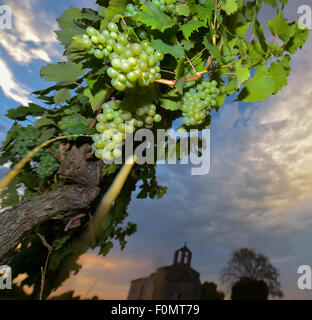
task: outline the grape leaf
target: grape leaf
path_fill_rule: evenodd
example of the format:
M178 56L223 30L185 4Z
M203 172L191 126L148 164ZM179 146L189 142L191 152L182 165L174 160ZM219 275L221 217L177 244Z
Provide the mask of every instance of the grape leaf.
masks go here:
M300 48L302 47L308 38L309 34L309 30L307 29L300 29L297 24L296 27L294 35L289 41L287 44L285 49L290 53L293 54Z
M28 107L22 106L21 106L17 108L8 110L7 114L6 116L11 119L16 120L24 121L25 120L27 116L31 116L35 117L38 116L42 116L46 109L43 108L35 104L31 103L30 103Z
M152 28L150 29L157 29L163 32L165 30L171 27L176 24L175 20L170 17L158 8L150 3L146 3L141 7L141 11L138 19L146 25L150 27Z
M180 110L181 106L181 100L179 94L178 96L174 90L170 90L168 94L164 95L159 99L161 107L167 110L176 111L176 110Z
M101 22L101 30L105 29L107 26L107 25L115 16L120 15L122 16L126 11L127 0L110 0L109 3L108 7L103 9L104 12L102 13L105 17Z
M207 48L212 57L216 59L220 62L221 62L222 58L221 54L217 47L213 46L211 42L209 41L207 36L204 37L203 43Z
M290 38L294 36L295 32L295 25L289 25L287 21L284 17L281 11L280 13L273 18L273 19L268 22L268 26L273 36L277 36L282 40L287 43L290 39Z
M42 117L44 118L38 119L38 120L34 122L34 126L35 128L39 128L50 125L54 125L56 123L50 118Z
M102 230L105 231L111 226L113 219L112 215L108 215L104 220L102 226Z
M57 82L57 84L61 85L65 85L74 84L79 77L83 75L84 75L85 72L80 64L76 64L72 62L64 63L66 62L59 62L61 63L54 64L50 64L46 66L41 68L40 75L43 78L47 81Z
M176 13L179 15L187 17L191 15L191 12L188 6L184 5L178 5L180 4L176 5Z
M169 54L178 59L184 56L184 52L183 48L179 45L178 44L170 45L164 42L160 39L153 39L151 42L151 46L155 49L165 54Z
M64 12L61 17L57 19L58 23L60 27L60 30L56 31L57 37L57 38L61 43L61 44L65 46L69 45L72 41L72 37L81 34L85 33L85 30L81 28L76 24L75 25L75 20L81 19L84 17L80 10L76 8L72 7L69 9L64 11Z
M56 129L54 128L51 128L44 130L39 139L38 140L38 144L40 144L44 142L49 140L50 139L55 135Z
M180 27L182 28L180 28L183 33L184 36L188 41L190 36L194 31L198 31L199 28L202 27L206 26L206 23L202 21L190 20L185 24Z
M240 87L242 83L249 79L250 75L250 71L248 67L242 65L241 60L240 60L236 62L236 70L237 82L237 86Z
M101 108L102 104L105 102L109 89L103 89L99 91L93 95L90 88L89 87L84 90L84 95L88 97L93 111L96 111Z
M288 84L287 79L288 76L290 72L290 68L289 66L290 62L290 58L289 56L285 56L285 58L277 63L273 62L269 70L271 74L274 81L274 88L273 93L275 94L285 86Z
M220 2L222 9L228 14L226 15L231 15L237 11L242 4L243 1L241 0L220 0Z
M69 90L65 88L61 88L54 97L54 101L56 105L59 105L64 103L70 99L71 97L71 95L70 90Z
M212 20L212 13L214 9L214 5L211 1L210 4L206 7L190 2L189 1L188 6L193 14L197 14L197 15L199 19L205 21L203 22L208 22Z
M267 99L272 93L273 89L275 85L273 78L268 69L264 64L256 70L254 78L246 82L244 88L240 94L238 98L239 101L248 102L252 102L261 101Z
M287 78L290 72L290 68L289 66L290 60L290 56L285 56L283 60L281 60L277 63L273 62L270 68L268 68L264 65L260 66L256 71L253 79L247 81L244 88L240 94L238 100L246 102L252 102L261 101L267 99L271 94L275 94L284 87L287 83Z

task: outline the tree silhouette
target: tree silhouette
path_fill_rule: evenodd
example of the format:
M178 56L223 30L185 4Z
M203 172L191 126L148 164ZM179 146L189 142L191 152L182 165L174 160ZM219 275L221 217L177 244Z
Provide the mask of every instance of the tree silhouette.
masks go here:
M204 282L201 286L201 294L200 299L203 300L224 300L224 293L220 291L217 290L217 285L213 282Z
M227 283L233 286L233 284L243 278L247 278L256 281L264 281L268 288L269 294L273 297L282 297L283 295L280 289L279 275L279 271L272 265L267 257L262 254L257 253L253 250L247 248L243 248L238 250L233 250L231 257L226 266L221 272L221 280L223 283Z
M241 278L239 281L234 284L232 288L231 299L234 300L267 300L269 293L269 289L266 283L262 280L256 280L249 278Z

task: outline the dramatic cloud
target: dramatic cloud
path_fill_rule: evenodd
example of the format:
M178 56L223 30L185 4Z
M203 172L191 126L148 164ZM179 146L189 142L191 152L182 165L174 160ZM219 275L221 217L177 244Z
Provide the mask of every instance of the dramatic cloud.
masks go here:
M4 94L9 98L22 104L27 104L28 100L29 101L28 97L30 93L30 89L28 88L24 85L18 82L15 78L7 64L0 58L0 87L3 91Z
M42 60L47 62L51 62L53 57L60 57L60 53L54 31L57 27L54 16L50 17L46 11L42 10L38 0L12 0L7 4L11 7L13 16L13 30L0 30L0 44L16 62L22 65L26 65L35 60Z

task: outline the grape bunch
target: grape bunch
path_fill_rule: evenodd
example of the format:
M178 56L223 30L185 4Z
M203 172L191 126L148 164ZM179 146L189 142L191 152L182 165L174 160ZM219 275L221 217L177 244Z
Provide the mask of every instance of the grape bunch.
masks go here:
M47 177L48 177L54 173L59 167L59 163L57 159L51 154L48 152L45 151L40 154L42 154L40 158L40 163L36 170L39 177L39 178L44 179Z
M139 12L139 8L138 6L131 3L128 3L126 7L127 11L125 12L124 16L131 16L129 17L137 15Z
M152 4L164 12L169 13L170 13L174 12L175 8L175 6L176 0L152 0Z
M31 151L37 146L37 141L39 137L38 129L37 131L33 126L29 126L24 128L23 129L23 133L18 135L13 146L13 151L19 158L23 158Z
M195 88L191 88L183 97L182 102L182 107L183 123L187 126L197 126L203 124L204 121L213 107L215 107L217 103L216 100L217 96L220 94L220 90L217 86L217 82L214 80L210 81L205 79Z
M101 32L90 26L87 29L87 34L75 39L90 53L94 55L97 59L102 59L107 56L110 61L111 66L107 71L108 76L112 79L111 83L113 87L120 91L124 91L127 88L134 88L136 84L143 86L147 86L156 80L161 78L160 71L160 62L164 57L163 53L155 50L150 46L149 41L145 40L141 41L141 43L132 43L128 40L128 36L126 32L119 32L117 24L113 23L109 23L106 29Z
M156 113L156 106L152 104L137 108L134 116L128 111L120 109L121 101L115 100L102 105L103 112L97 116L97 123L96 128L99 133L93 136L93 151L97 158L109 161L113 160L115 158L119 158L122 154L122 147L127 134L131 134L135 132L136 128L152 128L154 123L155 122L161 122L161 116Z
M38 140L40 137L40 132L32 126L24 127L21 135L20 133L16 138L13 148L14 153L21 159L23 158L36 147L38 146ZM44 150L40 150L39 152L34 155L32 164L33 168L37 173L39 177L43 179L50 176L53 173L59 168L59 163L57 159L48 151ZM51 146L53 153L57 154L59 151L59 142Z

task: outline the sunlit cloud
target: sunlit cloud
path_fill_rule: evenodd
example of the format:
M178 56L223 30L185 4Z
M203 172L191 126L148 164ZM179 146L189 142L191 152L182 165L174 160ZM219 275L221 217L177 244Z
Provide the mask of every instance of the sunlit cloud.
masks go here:
M13 74L5 62L1 59L0 60L0 75L1 73L0 82L0 87L5 95L9 98L22 104L26 104L29 100L28 95L29 97L30 90L24 85L18 82L15 78Z
M57 45L56 37L53 30L57 30L57 25L54 17L50 17L47 12L41 9L40 4L38 0L29 0L25 1L17 0L12 0L9 4L12 10L13 16L13 30L0 30L0 44L15 61L21 65L25 65L37 59L47 62L51 62L53 57L60 57L60 49Z
M142 259L141 257L137 257L126 255L122 252L116 252L116 249L115 252L111 252L107 257L99 256L92 252L88 252L80 257L78 263L83 266L77 275L73 276L65 282L63 286L54 293L53 296L60 294L67 291L73 290L76 296L80 295L82 299L90 298L96 295L101 299L126 299L130 285L131 280L135 277L141 277L151 269L151 263Z

